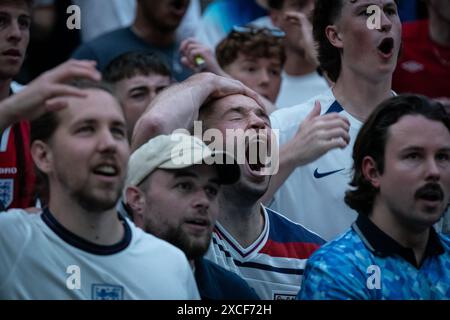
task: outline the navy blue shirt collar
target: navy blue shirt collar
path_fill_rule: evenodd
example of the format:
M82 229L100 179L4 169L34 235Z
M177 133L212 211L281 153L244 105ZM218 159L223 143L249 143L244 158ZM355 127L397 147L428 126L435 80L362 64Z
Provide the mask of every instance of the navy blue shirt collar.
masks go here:
M362 240L368 248L370 250L376 255L383 257L387 256L398 255L417 268L421 268L417 262L413 250L410 248L406 248L393 239L379 228L366 216L360 213L352 227L359 235ZM443 254L445 251L439 238L439 237L433 227L431 227L429 237L424 256L423 261L425 261L427 257Z
M121 241L113 245L108 246L95 244L84 239L80 237L68 230L62 225L57 221L48 208L45 208L42 213L41 217L45 224L54 232L64 241L69 244L79 249L95 255L111 255L119 252L127 248L131 241L132 235L130 227L126 220L119 214L119 218L124 226L124 236Z

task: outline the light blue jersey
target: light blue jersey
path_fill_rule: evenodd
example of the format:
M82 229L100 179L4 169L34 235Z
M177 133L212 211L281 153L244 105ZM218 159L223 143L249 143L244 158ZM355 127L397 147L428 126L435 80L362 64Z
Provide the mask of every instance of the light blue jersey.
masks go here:
M432 227L423 263L418 267L412 250L401 246L375 226L367 217L360 216L350 230L337 239L325 245L314 254L308 260L301 290L297 298L306 300L341 299L367 299L388 300L430 299L435 300L450 299L450 238L435 232Z

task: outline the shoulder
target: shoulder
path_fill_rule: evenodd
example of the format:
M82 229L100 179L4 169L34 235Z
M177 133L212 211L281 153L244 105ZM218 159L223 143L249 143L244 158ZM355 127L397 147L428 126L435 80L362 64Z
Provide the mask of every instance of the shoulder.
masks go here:
M450 253L450 236L440 233L439 232L439 237L444 248L447 253Z
M242 299L259 300L259 298L253 289L250 288L246 281L236 274L227 270L215 263L203 258L196 260L196 278L200 292L204 288L205 284L215 283L215 289L213 293L209 293L209 295L214 294L221 295L218 298L230 300L231 299L236 299L240 300Z
M313 276L327 275L333 279L338 277L344 279L348 277L354 278L358 275L362 275L366 273L364 266L372 264L371 262L373 257L371 252L366 247L356 232L352 228L342 235L319 248L308 260L305 273L309 273L309 277Z
M184 253L179 249L173 245L168 242L143 231L143 230L135 226L134 223L127 219L127 222L131 228L133 240L133 245L142 249L150 252L154 255L161 255L162 258L177 257L184 257Z
M22 209L13 209L0 213L0 236L9 239L14 238L16 235L20 237L24 234L31 231L33 223L36 219L40 219L40 214L33 214L29 213Z
M315 248L325 243L325 240L318 235L312 231L306 228L300 224L292 221L287 218L279 213L269 208L264 207L268 215L270 223L270 230L271 234L270 236L272 239L272 236L276 238L281 242L302 242L307 243L316 244Z
M298 298L307 300L312 299L316 300L329 299L368 299L373 298L366 289L366 282L367 278L365 266L370 259L367 249L353 230L349 230L338 238L325 245L319 249L308 259L300 292Z
M271 125L273 129L278 129L280 133L282 140L284 135L290 135L289 139L294 135L298 128L301 123L311 111L314 107L315 101L319 101L322 107L321 114L326 113L330 106L335 102L335 98L333 94L331 88L325 92L312 98L306 102L301 104L290 107L278 109L270 115Z
M419 20L421 21L416 21L404 23L402 26L402 36L403 40L408 42L411 41L416 41L424 38L428 38L429 35L428 30L428 24L429 26L428 20Z
M42 230L39 225L41 218L41 214L31 214L21 209L14 209L0 213L0 241L1 245L0 256L0 266L8 261L13 261L21 255L26 247L35 243L41 234Z
M117 47L118 41L122 41L131 37L132 33L128 27L111 31L101 35L79 46L75 51L72 58L81 59L86 58L90 58L92 54L95 54L99 51L108 49L112 47Z

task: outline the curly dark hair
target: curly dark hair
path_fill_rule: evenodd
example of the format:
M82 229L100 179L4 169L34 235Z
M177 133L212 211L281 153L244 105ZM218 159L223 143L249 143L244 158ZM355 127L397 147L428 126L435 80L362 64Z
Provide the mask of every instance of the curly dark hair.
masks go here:
M344 199L347 205L361 214L369 215L372 211L375 198L378 193L378 189L373 186L364 176L362 170L362 165L363 159L367 156L371 157L374 161L380 174L384 173L384 165L385 149L389 135L389 127L393 125L406 115L420 115L430 120L443 123L450 132L450 117L442 104L433 101L423 96L417 95L400 95L389 99L380 104L368 119L361 129L357 137L353 150L353 178L349 185L354 188L347 191Z
M281 65L283 65L286 59L282 37L272 35L273 30L266 28L261 28L245 27L248 31L243 32L234 30L229 33L228 36L219 43L216 48L216 57L219 64L223 68L229 65L235 61L240 53L250 57L259 58L270 58L275 57L279 59Z

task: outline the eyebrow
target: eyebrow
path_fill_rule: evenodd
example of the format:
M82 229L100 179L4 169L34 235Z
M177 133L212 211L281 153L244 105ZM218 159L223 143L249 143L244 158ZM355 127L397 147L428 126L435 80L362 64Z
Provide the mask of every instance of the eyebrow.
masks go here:
M95 125L96 124L100 121L97 119L87 118L89 119L80 119L76 121L71 125L72 127L77 126L83 124ZM112 125L115 126L121 126L126 127L126 123L124 121L114 120L113 119Z
M129 89L129 91L130 93L134 91L149 91L148 87L147 87L144 85L138 85L140 86L133 87Z
M407 146L401 150L402 153L406 152L417 151L422 151L426 148L423 147L411 145L412 146ZM448 147L443 147L437 150L440 152L449 152L450 154L450 146Z
M194 178L199 178L199 175L195 173L190 170L186 170L181 169L174 171L174 178L187 178L185 177ZM219 179L217 178L216 178L209 179L208 183L213 183L219 185L220 185Z
M240 106L236 106L238 107L232 107L227 110L224 115L228 114L229 113L236 112L241 114L245 114L246 112L244 108Z

